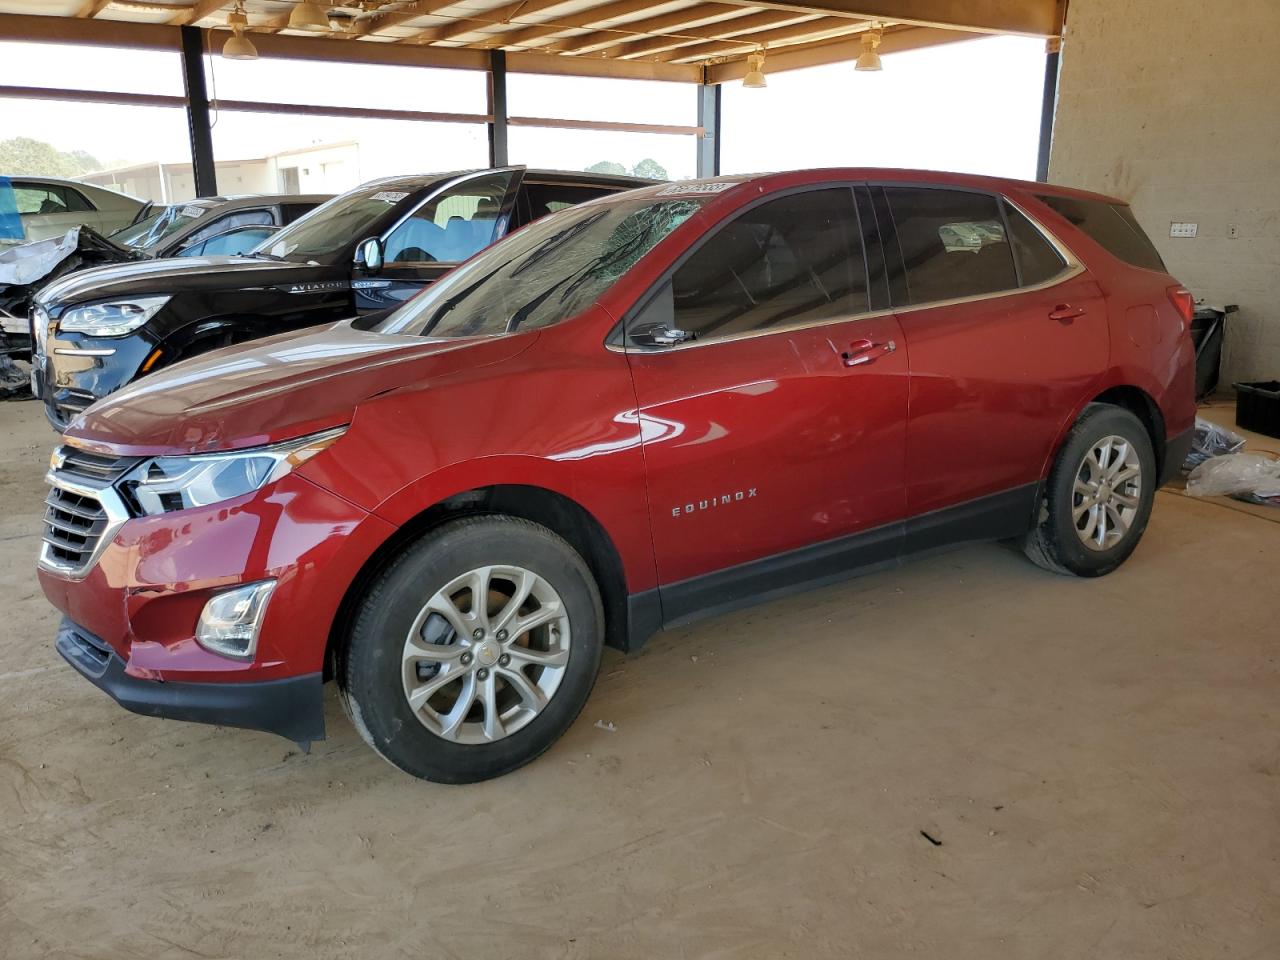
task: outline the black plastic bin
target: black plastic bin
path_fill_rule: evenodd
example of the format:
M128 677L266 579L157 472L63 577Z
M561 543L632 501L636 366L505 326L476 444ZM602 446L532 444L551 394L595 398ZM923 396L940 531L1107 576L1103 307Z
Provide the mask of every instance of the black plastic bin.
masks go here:
M1238 383L1234 384L1236 392L1236 422L1239 427L1280 439L1280 380Z

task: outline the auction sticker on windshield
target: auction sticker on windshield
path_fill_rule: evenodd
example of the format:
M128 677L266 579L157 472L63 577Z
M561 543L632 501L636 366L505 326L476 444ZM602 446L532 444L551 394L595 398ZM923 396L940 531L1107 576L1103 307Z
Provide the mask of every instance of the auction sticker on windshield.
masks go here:
M719 181L710 183L675 184L658 192L657 196L663 196L689 194L700 194L719 193L739 185L739 181Z
M407 192L390 191L382 191L374 195L372 199L394 204L399 202L409 195Z
M194 219L202 216L206 212L206 208L193 205L183 206L179 215Z

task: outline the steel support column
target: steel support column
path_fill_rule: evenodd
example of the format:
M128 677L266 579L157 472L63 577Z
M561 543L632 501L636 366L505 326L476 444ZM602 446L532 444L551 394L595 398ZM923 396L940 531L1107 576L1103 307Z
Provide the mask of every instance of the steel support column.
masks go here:
M203 62L204 45L203 30L193 26L182 26L181 31L181 50L184 86L194 179L195 192L198 197L215 196L217 192L216 177L209 109Z
M1040 182L1047 182L1049 173L1050 156L1056 108L1060 59L1060 40L1056 38L1048 41L1046 57L1036 179Z
M720 172L721 94L721 84L700 84L697 90L697 123L705 130L697 142L697 154L696 175L700 178L718 176Z
M508 145L508 115L506 77L506 56L503 50L491 50L490 54L489 75L489 110L493 118L488 125L489 157L491 167L507 166L509 162Z

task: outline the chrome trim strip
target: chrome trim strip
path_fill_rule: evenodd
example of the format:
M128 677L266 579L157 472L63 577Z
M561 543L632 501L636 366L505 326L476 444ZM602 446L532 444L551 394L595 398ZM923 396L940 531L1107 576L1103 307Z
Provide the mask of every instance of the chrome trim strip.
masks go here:
M50 544L42 541L37 567L69 581L81 581L87 577L119 530L130 517L123 502L112 486L93 487L66 480L57 476L56 471L51 470L46 473L45 480L49 485L81 497L93 499L100 503L106 515L106 523L86 562L78 565L59 560L53 556Z
M711 338L704 340L692 340L667 346L653 347L632 346L628 348L618 344L605 344L608 350L618 353L651 354L661 354L723 343L793 332L797 330L807 329L890 316L894 314L894 310L880 310L835 317L817 321L802 321Z
M117 351L113 348L98 348L76 349L55 347L52 353L65 356L100 357L113 356Z
M521 174L526 168L522 165L512 165L513 166L498 167L469 172L448 180L431 191L402 216L389 228L385 230L379 238L384 246L391 235L419 211L422 207L453 187L484 176L501 173ZM504 237L509 230L511 209L507 209L508 219L499 238ZM433 263L450 263L453 261L429 261ZM495 235L497 232L497 224L495 224ZM501 220L501 210L498 218Z

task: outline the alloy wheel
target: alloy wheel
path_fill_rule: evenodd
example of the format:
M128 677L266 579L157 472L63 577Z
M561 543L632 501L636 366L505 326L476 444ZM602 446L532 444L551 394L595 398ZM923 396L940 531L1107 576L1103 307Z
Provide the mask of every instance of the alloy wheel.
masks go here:
M1120 436L1110 435L1094 443L1081 462L1073 485L1072 518L1077 535L1085 546L1097 552L1113 548L1128 535L1138 514L1142 493L1142 473L1140 461L1133 443Z
M561 597L545 579L520 566L496 565L469 570L440 589L422 607L406 637L402 657L403 692L414 715L429 731L446 740L464 744L482 744L504 739L527 725L547 706L562 681L570 653L570 623Z

